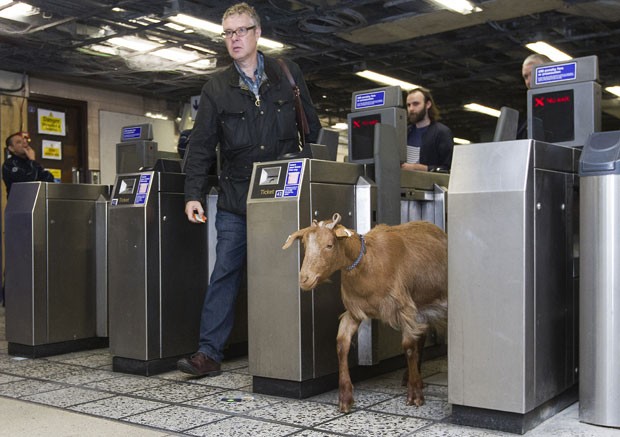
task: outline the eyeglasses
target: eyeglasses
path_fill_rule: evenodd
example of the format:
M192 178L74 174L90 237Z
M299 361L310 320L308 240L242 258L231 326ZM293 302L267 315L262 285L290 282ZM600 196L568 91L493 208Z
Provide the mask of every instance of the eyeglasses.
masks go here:
M240 37L244 37L248 32L249 31L256 28L256 24L252 26L246 27L240 27L235 30L225 30L225 31L221 33L221 36L227 39L231 39L234 35L236 35Z

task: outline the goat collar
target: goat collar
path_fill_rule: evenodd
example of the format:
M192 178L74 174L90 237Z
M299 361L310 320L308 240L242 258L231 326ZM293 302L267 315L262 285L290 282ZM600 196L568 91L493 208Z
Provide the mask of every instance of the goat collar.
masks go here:
M360 242L361 240L361 245L360 252L357 258L353 263L353 264L345 268L346 271L350 271L357 267L361 261L363 256L366 252L366 248L365 241L363 235L359 234Z

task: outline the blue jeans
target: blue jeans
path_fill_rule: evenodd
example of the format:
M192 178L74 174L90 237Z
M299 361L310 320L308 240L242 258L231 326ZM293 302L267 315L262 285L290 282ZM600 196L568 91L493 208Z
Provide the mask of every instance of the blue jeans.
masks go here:
M229 212L218 210L216 216L217 243L216 248L216 260L203 305L200 329L199 352L220 363L223 359L223 350L234 324L235 303L242 277L244 264L246 259L247 245L246 217Z

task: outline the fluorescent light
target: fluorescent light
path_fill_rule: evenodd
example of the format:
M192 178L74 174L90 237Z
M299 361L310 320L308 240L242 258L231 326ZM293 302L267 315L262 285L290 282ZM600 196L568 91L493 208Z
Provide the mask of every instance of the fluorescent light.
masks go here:
M176 31L180 32L184 32L186 29L186 28L182 26L175 23L166 23L165 26Z
M348 128L348 124L343 122L339 122L331 126L332 128L340 130L347 130Z
M110 39L106 41L114 45L130 49L137 51L144 52L152 50L161 47L161 45L147 40L135 37L116 37Z
M13 5L1 10L0 13L0 17L8 19L15 19L28 16L37 14L39 10L27 4L20 2ZM0 6L8 5L10 2L4 3Z
M499 118L500 114L499 110L488 107L475 103L470 103L463 106L465 107L465 108L472 111L478 112L495 117Z
M157 119L168 120L168 117L163 114L159 113L154 113L149 112L145 113L145 116L150 118Z
M191 67L199 69L208 69L215 68L217 64L217 63L216 59L212 58L210 59L201 59L197 61L187 64L188 67Z
M0 7L6 6L7 5L14 2L12 1L14 0L0 0Z
M526 44L526 47L534 52L548 56L553 62L569 60L573 58L567 54L548 44L542 41L538 41L538 42Z
M204 47L192 44L184 44L184 46L192 49L210 54L214 55L218 54L216 52L208 49Z
M187 15L183 14L177 14L177 15L169 17L168 20L178 24L180 24L198 29L202 29L219 35L224 31L221 25Z
M395 78L378 73L369 70L365 70L360 72L354 73L357 75L372 81L382 84L393 86L400 86L402 89L407 91L419 87L419 86L411 83L405 82Z
M218 24L183 14L177 14L177 15L169 17L168 20L178 24L180 24L197 29L201 29L220 36L223 31L222 26ZM258 42L258 45L272 49L280 49L284 48L284 44L276 41L261 37Z
M469 140L456 137L454 137L453 140L454 143L457 144L464 145L471 144L471 140L470 142Z
M620 97L620 86L611 86L605 88L606 91L619 97Z
M456 12L464 15L469 14L473 12L479 12L483 10L469 1L465 0L431 0L435 3L446 8Z
M166 48L151 52L153 55L176 62L185 64L186 63L198 60L199 56L192 52L185 50L177 48Z
M116 56L118 53L116 48L105 45L94 44L86 47L88 48L88 49L105 54L112 55Z

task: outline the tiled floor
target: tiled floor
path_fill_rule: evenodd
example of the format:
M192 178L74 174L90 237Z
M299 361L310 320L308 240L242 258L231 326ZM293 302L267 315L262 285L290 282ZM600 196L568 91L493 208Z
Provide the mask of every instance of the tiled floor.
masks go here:
M324 436L382 436L446 437L513 436L508 434L449 424L446 420L452 409L447 402L447 364L445 358L424 363L426 405L419 408L405 406L405 390L400 384L402 370L355 384L356 404L352 414L344 415L337 410L337 393L333 391L305 400L296 400L253 394L246 358L225 362L223 375L210 378L195 379L175 371L147 378L111 372L112 357L107 349L88 351L32 360L8 356L4 332L4 309L0 309L0 397L10 399L16 404L26 401L28 406L44 409L45 415L35 412L36 417L49 417L56 411L64 425L76 419L82 431L67 431L63 428L50 429L48 435L104 435L127 434L127 426L121 432L114 426L131 424L139 436L152 429L153 435L222 436L230 437L283 436L315 437ZM528 433L527 437L558 436L620 436L620 431L586 425L578 422L578 410L575 404ZM35 435L26 428L22 434L14 431L12 435Z

